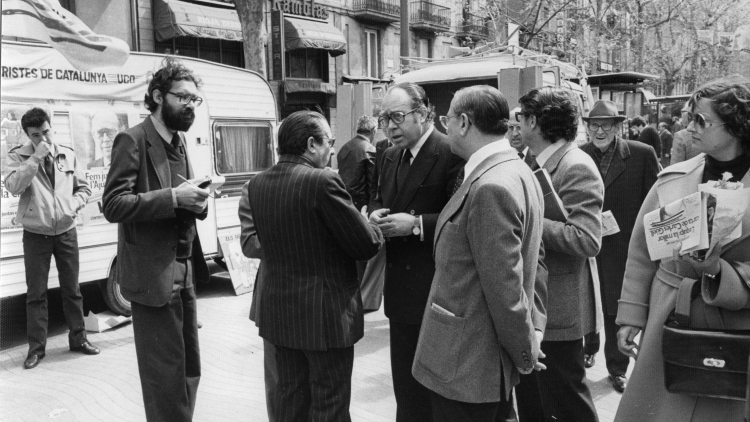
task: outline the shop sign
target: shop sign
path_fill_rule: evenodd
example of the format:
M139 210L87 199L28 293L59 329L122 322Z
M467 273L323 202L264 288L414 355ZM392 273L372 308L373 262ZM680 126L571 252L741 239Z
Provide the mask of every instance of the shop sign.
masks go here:
M315 4L315 0L273 0L273 10L283 11L285 14L289 14L301 16L309 18L327 20L329 16L329 12L323 5Z
M272 58L272 80L285 80L285 51L284 28L284 12L281 10L271 10L271 36Z
M336 92L335 84L313 80L285 80L284 87L285 93L306 92L316 92L328 94L335 94Z

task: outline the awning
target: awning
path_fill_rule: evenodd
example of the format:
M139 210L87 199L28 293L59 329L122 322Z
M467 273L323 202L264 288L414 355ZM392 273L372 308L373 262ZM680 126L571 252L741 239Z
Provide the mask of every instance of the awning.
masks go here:
M285 46L287 51L299 49L321 49L328 50L331 56L335 57L346 53L346 40L342 32L334 26L326 23L292 18L284 18L284 28Z
M227 9L200 5L173 0L154 0L154 22L157 41L163 41L180 36L186 36L210 38L235 41L242 41L241 25L237 13L234 9Z

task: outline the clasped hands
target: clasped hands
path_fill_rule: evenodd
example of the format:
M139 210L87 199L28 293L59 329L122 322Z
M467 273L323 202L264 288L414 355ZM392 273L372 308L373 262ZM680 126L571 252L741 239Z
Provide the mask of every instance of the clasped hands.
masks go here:
M370 213L369 220L370 222L377 225L385 237L390 237L407 236L412 235L412 233L415 217L412 215L404 213L389 214L390 210L388 209L379 209Z
M198 185L204 182L204 179L192 179L182 183L176 188L173 189L177 200L178 208L186 209L197 214L202 212L206 205L207 198L209 195L209 188L200 188Z

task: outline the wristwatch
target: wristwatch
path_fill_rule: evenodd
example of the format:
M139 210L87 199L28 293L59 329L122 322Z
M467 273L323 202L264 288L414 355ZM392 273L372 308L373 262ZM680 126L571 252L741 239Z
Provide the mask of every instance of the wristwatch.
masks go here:
M413 235L420 235L421 231L420 224L420 216L416 215L418 216L414 216L413 225L412 231Z

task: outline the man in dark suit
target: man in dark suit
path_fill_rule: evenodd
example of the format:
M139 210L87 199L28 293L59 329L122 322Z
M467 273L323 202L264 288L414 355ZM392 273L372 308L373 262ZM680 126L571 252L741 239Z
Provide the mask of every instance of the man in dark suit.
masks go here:
M520 158L530 167L532 171L538 169L539 167L536 161L536 156L530 148L523 143L520 131L520 124L515 115L521 111L521 107L517 107L511 111L509 116L507 137L512 147L515 148Z
M307 110L292 114L283 121L278 134L279 163L251 179L244 187L240 210L243 250L253 249L245 243L256 233L263 263L255 315L260 336L273 345L273 360L276 386L270 389L275 421L299 421L303 420L350 421L349 409L354 352L353 345L363 336L364 318L355 262L367 260L377 253L383 243L379 229L355 209L340 177L325 168L332 153L333 140L330 128L322 115Z
M380 126L393 143L384 153L378 193L370 219L378 224L386 237L386 270L384 291L385 313L390 323L390 342L392 375L397 408L396 422L413 421L428 421L432 419L429 391L414 379L411 370L419 336L420 326L435 269L433 254L433 242L437 218L450 197L463 161L452 153L444 135L434 128L434 109L422 88L415 84L406 83L392 86L383 99L379 119Z
M117 135L113 146L112 161L103 195L104 216L109 222L118 223L118 252L115 271L124 297L131 301L135 344L147 421L191 421L201 372L198 339L195 281L208 279L208 270L197 233L195 220L206 218L208 190L197 187L198 181L187 182L193 175L186 148L183 132L190 128L195 118L194 108L203 102L197 94L201 81L188 69L176 60L168 59L163 67L154 74L146 95L146 107L153 113L138 125Z
M670 165L671 157L671 152L673 144L673 134L668 129L667 123L661 121L658 126L659 131L660 145L662 153L661 158L661 163L662 167L667 167Z
M484 85L464 88L456 93L447 116L441 116L440 121L446 129L452 151L467 161L464 172L467 176L441 213L437 225L434 251L437 266L422 324L418 346L412 371L418 381L430 389L434 422L494 422L498 414L506 415L513 412L513 404L508 395L519 379L519 372L530 373L537 363L539 348L533 323L535 283L542 231L543 196L531 171L517 156L517 152L504 137L507 131L508 107L506 100L496 88Z
M631 120L631 126L638 141L650 146L655 150L657 157L661 157L662 153L661 146L661 141L658 132L652 127L648 126L644 118L637 116Z
M601 213L604 187L596 165L591 158L577 147L575 143L579 114L575 99L568 91L560 88L545 87L531 91L520 99L521 133L524 142L536 154L538 164L549 174L553 191L561 200L566 215L556 217L552 208L545 206L543 241L545 249L544 261L548 269L547 322L541 349L547 358L539 359L548 369L529 375L536 378L538 394L525 394L519 388L517 398L520 405L528 406L532 403L543 410L546 420L593 422L598 420L590 392L585 382L585 369L583 363L583 338L586 333L598 331L601 321L599 285L593 281L589 271L589 260L598 254L601 243Z
M615 323L628 253L629 242L638 213L647 194L656 180L659 168L655 154L652 148L639 142L623 140L617 134L621 133L621 125L625 117L618 115L616 106L612 101L602 100L596 102L588 116L583 118L587 125L590 142L581 147L584 152L588 153L597 165L605 187L603 212L611 212L620 232L603 236L601 250L596 258L602 295L602 305L604 317L605 346L604 350L607 369L614 389L619 392L623 392L627 382L626 373L629 362L629 358L618 351L617 344L617 332L619 328ZM593 355L599 350L600 342L598 334L586 337L585 353L593 362Z

